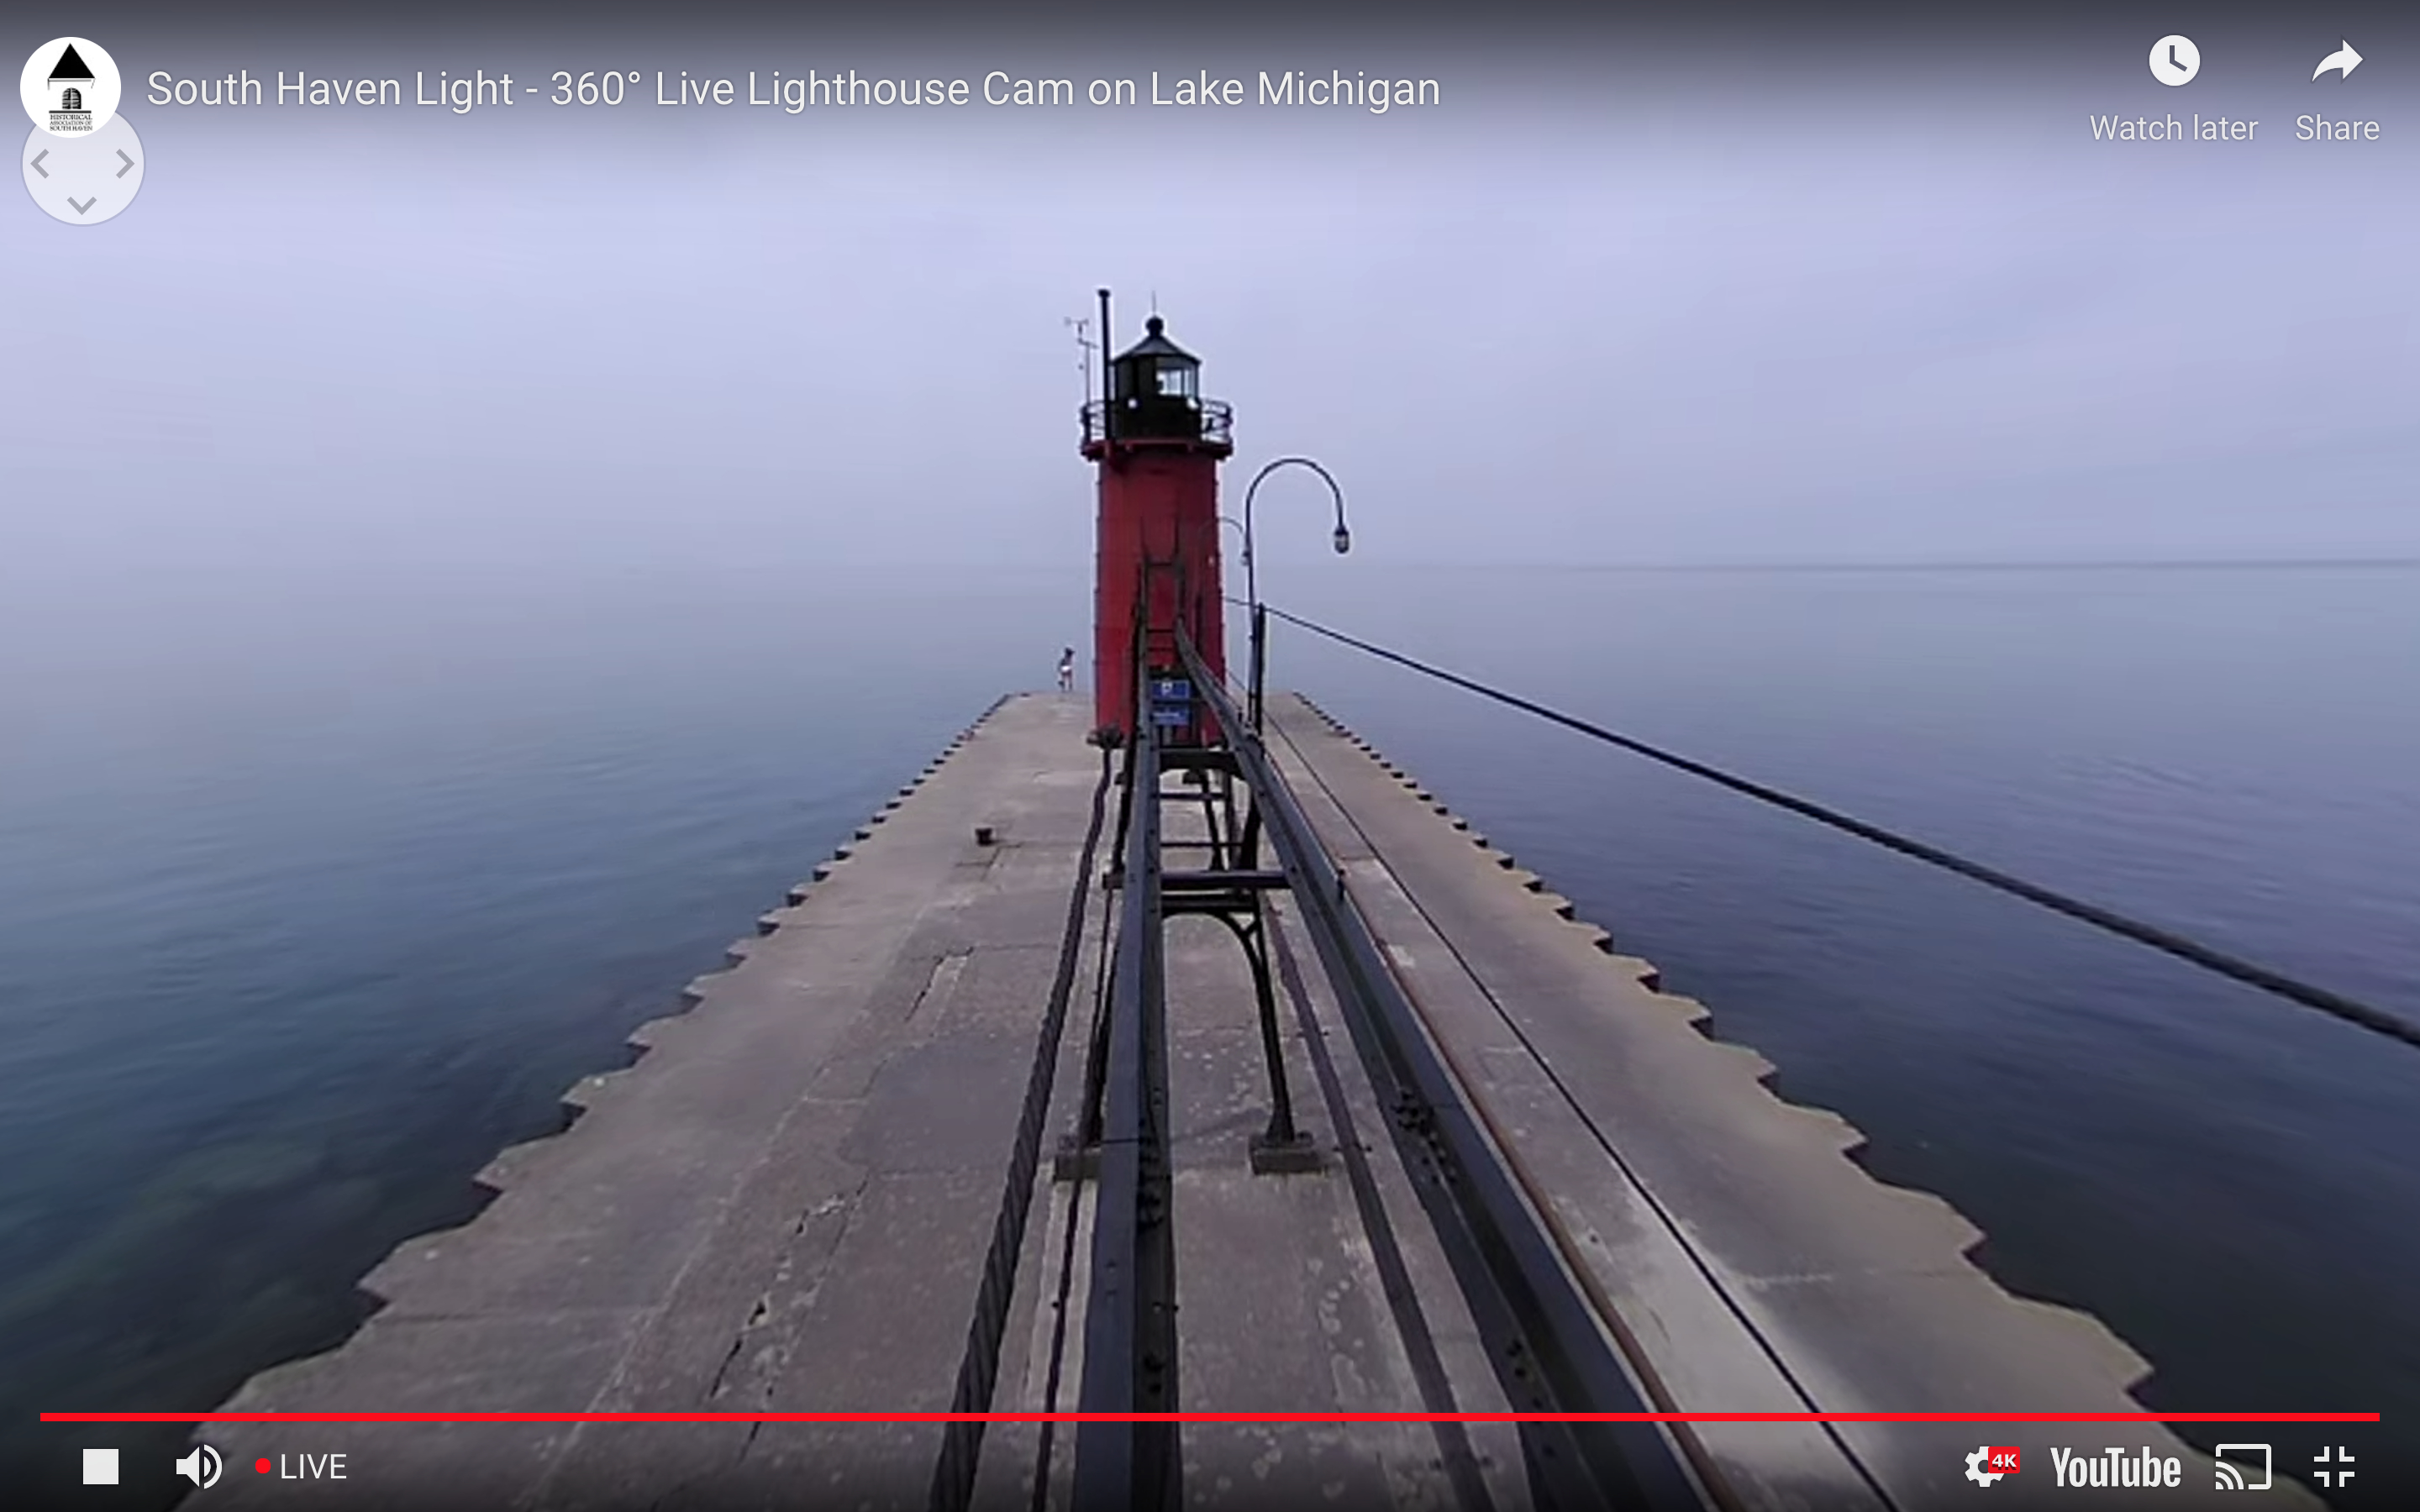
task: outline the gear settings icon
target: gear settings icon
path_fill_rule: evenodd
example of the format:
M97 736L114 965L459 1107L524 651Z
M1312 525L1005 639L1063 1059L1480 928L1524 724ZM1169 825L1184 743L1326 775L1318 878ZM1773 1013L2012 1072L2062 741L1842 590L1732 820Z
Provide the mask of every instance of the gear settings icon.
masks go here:
M1979 1487L1991 1487L2000 1480L2006 1473L1988 1470L1984 1468L1992 1456L1991 1446L1979 1446L1965 1458L1965 1477Z

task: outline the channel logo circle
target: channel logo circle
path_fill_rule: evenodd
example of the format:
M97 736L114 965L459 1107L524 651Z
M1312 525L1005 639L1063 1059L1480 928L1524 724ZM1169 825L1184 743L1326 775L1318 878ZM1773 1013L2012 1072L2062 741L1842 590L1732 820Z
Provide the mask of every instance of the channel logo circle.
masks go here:
M121 96L121 82L116 65L106 50L88 39L67 37L47 41L28 57L21 76L21 99L36 129L64 139L88 136L105 128L114 119Z

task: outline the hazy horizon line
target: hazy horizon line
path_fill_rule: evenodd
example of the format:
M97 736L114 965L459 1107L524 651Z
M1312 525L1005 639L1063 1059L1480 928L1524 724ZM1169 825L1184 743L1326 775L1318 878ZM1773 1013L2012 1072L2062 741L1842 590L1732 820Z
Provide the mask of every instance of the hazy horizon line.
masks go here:
M2154 570L2211 570L2341 568L2420 568L2420 555L2390 556L2020 559L1856 560L1795 562L1711 561L1649 563L1597 563L1498 561L1479 563L1404 562L1386 564L1440 570L1466 570L1473 567L1557 572L1627 572L1651 573L1740 572L1771 573L1811 572Z

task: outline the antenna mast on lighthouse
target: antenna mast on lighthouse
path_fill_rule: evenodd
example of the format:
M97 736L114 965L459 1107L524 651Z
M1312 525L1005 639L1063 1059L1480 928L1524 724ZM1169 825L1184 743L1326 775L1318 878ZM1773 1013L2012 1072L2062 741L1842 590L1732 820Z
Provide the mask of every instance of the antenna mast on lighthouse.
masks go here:
M1093 322L1090 316L1064 316L1062 325L1072 331L1076 344L1080 348L1079 366L1083 379L1082 394L1088 402L1093 394L1093 354L1100 343L1091 336Z

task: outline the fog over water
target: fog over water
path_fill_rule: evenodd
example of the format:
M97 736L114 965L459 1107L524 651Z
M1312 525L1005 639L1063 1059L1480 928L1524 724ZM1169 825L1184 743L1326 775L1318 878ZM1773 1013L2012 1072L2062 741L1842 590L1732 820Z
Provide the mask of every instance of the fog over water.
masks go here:
M2296 109L2401 110L2410 85L2385 64L2333 94L2291 88L2291 37L2205 35L2209 72L2186 91L2159 88L2125 29L2086 28L2065 49L1992 47L1954 78L1893 46L1739 51L1729 72L1674 74L1690 48L1669 39L1568 54L1399 47L1398 66L1442 76L1447 103L1425 111L850 111L516 107L482 111L127 108L154 159L138 210L83 239L32 214L0 223L0 255L43 292L0 311L11 349L41 355L0 378L0 423L29 485L8 512L7 574L501 561L554 575L675 558L1067 563L1089 546L1065 449L1080 382L1065 317L1090 316L1094 285L1116 287L1123 346L1155 294L1217 393L1241 405L1243 458L1313 450L1391 521L1365 548L1392 561L1672 563L2415 555L2413 206L2408 133L2342 147L2290 140ZM478 27L300 39L235 30L121 49L127 72L490 69L539 84L566 65L728 76L815 65L1140 74L1196 59L1240 70L1360 56L1334 39L1000 40L668 29L561 37ZM2249 144L2096 144L2087 114L2186 107L2268 116L2273 135Z

